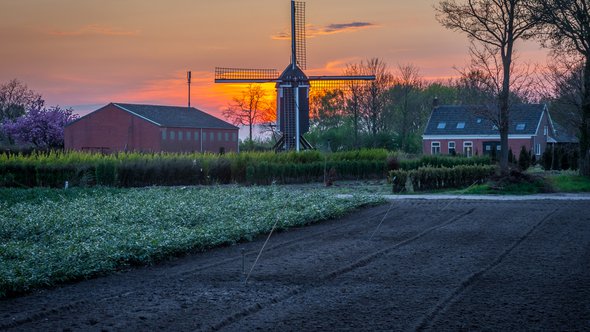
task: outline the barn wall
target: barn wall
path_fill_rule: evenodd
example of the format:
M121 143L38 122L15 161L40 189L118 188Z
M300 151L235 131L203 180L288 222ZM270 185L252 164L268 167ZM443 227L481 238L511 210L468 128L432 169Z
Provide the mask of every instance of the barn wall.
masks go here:
M64 132L65 138L64 144L66 149L89 151L98 151L108 153L119 151L143 151L147 152L160 150L159 129L157 126L147 121L132 115L112 105L108 105L84 117L72 124L66 127Z
M161 146L164 151L175 152L205 152L218 153L223 152L238 152L238 129L207 129L179 128L169 127L160 129Z

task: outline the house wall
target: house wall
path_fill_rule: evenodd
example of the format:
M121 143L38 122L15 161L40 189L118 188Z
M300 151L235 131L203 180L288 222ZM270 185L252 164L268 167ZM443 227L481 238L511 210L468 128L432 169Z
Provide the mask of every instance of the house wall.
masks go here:
M544 111L535 136L532 137L532 143L533 149L538 144L540 144L540 149L533 150L536 154L538 159L545 151L547 147L547 143L549 135L553 130L553 129L549 120L548 111Z
M159 132L159 127L152 123L132 115L112 105L107 105L66 127L64 133L64 144L66 149L74 150L95 151L109 153L119 151L143 151L148 152L161 150Z
M166 128L160 128L159 134L162 150L172 152L205 152L218 153L223 152L238 152L238 129L210 129L180 128L168 127Z
M449 154L448 142L455 142L456 150L456 154L463 154L464 142L471 142L473 145L473 155L484 155L484 142L496 141L499 143L500 139L492 139L487 138L483 139L423 139L423 154L428 155L432 154L431 146L432 142L440 142L440 154L445 155ZM532 138L530 139L509 139L509 149L512 149L513 153L518 156L518 154L523 146L525 146L527 150L531 150L533 142Z

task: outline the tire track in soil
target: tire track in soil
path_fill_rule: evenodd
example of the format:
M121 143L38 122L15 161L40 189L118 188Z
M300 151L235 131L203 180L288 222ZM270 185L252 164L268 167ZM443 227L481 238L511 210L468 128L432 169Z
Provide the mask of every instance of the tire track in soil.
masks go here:
M156 278L152 281L135 287L125 293L112 295L112 294L90 301L84 300L76 300L69 303L35 312L21 318L13 320L7 323L0 323L0 330L13 328L36 321L41 320L51 315L55 315L67 311L71 311L77 307L90 304L90 302L95 303L101 303L128 296L134 293L141 288L152 287L162 283L164 279L174 279L231 263L234 263L241 260L241 256L236 255L236 257L230 258L199 266L173 274L167 273ZM296 245L301 241L323 235L334 231L330 228L326 228L318 231L314 231L308 234L272 245L264 251L269 251L277 249L284 249ZM364 229L368 223L375 221L375 219L383 216L388 212L380 211L365 218L366 222L358 224L351 230ZM292 227L284 230L293 231L303 228L308 225L297 227ZM258 254L257 249L243 253L245 255ZM293 294L285 298L285 299L293 295Z
M427 314L421 319L419 324L415 327L415 331L423 331L428 330L431 324L436 321L440 314L449 308L455 301L459 299L461 295L469 291L472 286L476 284L481 277L501 264L508 255L535 232L539 227L560 209L554 209L546 215L522 236L511 245L504 251L493 261L482 269L472 274L462 281L460 285L446 298L433 308L433 310Z
M332 279L365 266L400 247L417 240L434 231L457 221L473 213L477 208L472 208L467 211L453 217L437 225L430 227L415 235L385 248L363 257L348 265L329 273L319 277L317 281L306 286L299 286L283 294L274 297L263 303L256 303L226 317L221 320L217 323L210 326L209 331L218 331L237 322L241 319L258 312L268 307L315 288Z

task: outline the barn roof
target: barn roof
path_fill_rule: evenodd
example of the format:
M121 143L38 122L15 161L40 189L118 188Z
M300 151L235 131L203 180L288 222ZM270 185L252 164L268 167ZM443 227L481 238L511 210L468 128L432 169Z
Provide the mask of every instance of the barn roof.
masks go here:
M484 106L454 105L443 105L433 109L429 120L425 129L424 135L432 135L459 136L468 135L472 136L481 135L499 135L498 129L488 117L498 111ZM543 113L546 109L545 104L521 104L510 107L510 122L509 135L525 135L529 136L536 135Z
M149 105L120 103L110 103L110 104L84 116L79 118L67 125L70 125L83 119L95 112L98 112L111 105L116 107L135 116L139 117L156 125L162 127L198 128L217 129L240 129L229 123L207 113L192 107L192 108L175 106Z
M123 110L147 120L162 127L204 128L227 129L238 129L238 127L193 107L189 108L187 107L137 104L113 103L113 105Z

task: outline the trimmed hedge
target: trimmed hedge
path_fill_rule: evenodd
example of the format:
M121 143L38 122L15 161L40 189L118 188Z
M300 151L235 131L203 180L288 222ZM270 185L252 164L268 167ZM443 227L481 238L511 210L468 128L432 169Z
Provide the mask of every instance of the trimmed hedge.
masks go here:
M443 167L450 168L461 165L491 165L493 162L491 158L487 156L476 156L470 157L450 156L426 155L416 159L405 159L399 160L399 168L403 170L413 170L422 167Z
M393 186L393 191L396 192L418 190L416 191L449 188L456 188L470 186L475 183L484 181L496 172L496 167L492 165L461 165L450 168L446 167L421 167L417 169L408 171L402 170L391 171L389 174L389 179Z
M349 180L356 179L383 178L386 174L386 160L389 152L382 150L361 150L348 152L323 154L317 151L293 152L279 154L258 152L220 155L206 154L152 154L124 153L108 155L74 152L54 152L33 154L29 156L0 154L0 187L63 187L66 181L72 186L84 187L98 185L104 186L135 187L155 185L199 185L237 183L258 184L283 183L301 183L324 180L324 171L334 169L339 179Z

